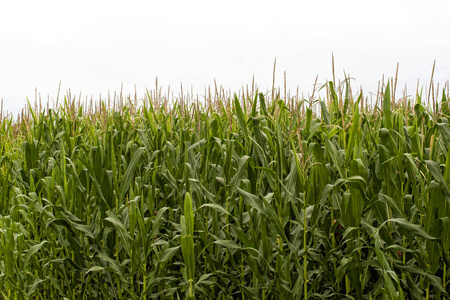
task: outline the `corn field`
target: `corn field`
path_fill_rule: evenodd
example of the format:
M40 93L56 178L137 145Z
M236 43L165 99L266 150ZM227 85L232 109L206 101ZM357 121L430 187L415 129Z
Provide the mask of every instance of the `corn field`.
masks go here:
M142 104L118 102L81 103L69 95L55 109L28 106L17 119L1 116L0 138L0 299L391 299L448 299L450 290L450 139L448 90L433 91L426 97L420 91L413 97L396 98L392 80L381 87L375 103L371 104L361 92L354 95L347 80L338 85L328 81L322 88L327 96L308 99L255 92L228 95L219 91L202 101L180 96L171 104L157 90L149 92Z

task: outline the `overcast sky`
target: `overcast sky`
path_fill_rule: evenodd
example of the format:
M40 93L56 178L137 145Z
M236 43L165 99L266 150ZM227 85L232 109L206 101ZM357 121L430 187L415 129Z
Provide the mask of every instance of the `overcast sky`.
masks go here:
M273 61L277 59L277 85L283 85L283 71L287 72L287 87L293 91L298 87L306 95L311 93L316 75L320 84L332 78L330 54L334 53L336 77L344 78L344 70L354 78L353 88L362 86L366 93L375 91L382 76L394 76L397 62L400 64L397 94L408 83L408 93L414 93L418 78L423 85L428 84L434 59L436 62L435 81L444 84L450 76L450 0L369 1L191 1L91 1L2 1L0 5L0 98L4 99L4 109L17 113L25 104L27 96L33 103L36 88L43 99L56 99L60 80L62 95L70 88L73 94L92 95L97 99L99 94L119 91L123 82L124 92L134 94L135 84L139 99L144 96L146 88L154 89L156 76L164 89L170 85L172 90L179 91L181 82L186 89L193 85L194 91L203 94L206 86L214 84L214 79L226 88L237 92L242 85L251 84L253 75L261 90L266 91L271 88Z

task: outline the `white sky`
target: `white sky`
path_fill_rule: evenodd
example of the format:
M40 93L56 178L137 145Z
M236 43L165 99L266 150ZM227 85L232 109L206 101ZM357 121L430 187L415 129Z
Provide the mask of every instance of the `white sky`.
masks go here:
M60 80L62 95L70 88L73 94L92 95L97 99L99 94L105 95L109 92L119 91L122 83L126 94L134 94L134 84L139 98L144 96L146 88L154 89L156 76L164 89L169 86L178 94L181 81L186 90L192 85L196 93L203 94L206 86L214 84L214 79L226 88L237 92L242 85L251 84L253 74L261 90L265 92L271 87L273 62L277 58L277 85L283 85L283 71L287 72L287 86L294 93L298 85L305 95L310 94L317 74L320 84L331 78L331 53L334 52L336 77L344 79L344 68L355 80L352 85L354 89L362 85L366 93L375 92L382 75L395 76L396 62L400 63L397 94L407 82L409 94L414 94L418 78L423 86L428 84L434 59L436 60L435 83L444 84L450 76L450 0L369 1L126 1L84 1L2 1L0 5L0 98L4 98L4 108L15 114L25 105L27 96L34 103L36 87L43 99L56 99Z

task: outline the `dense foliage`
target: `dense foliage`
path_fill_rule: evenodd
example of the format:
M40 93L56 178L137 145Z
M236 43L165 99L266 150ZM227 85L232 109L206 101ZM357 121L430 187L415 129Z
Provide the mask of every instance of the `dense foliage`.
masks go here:
M250 97L216 98L203 103L181 100L166 106L152 97L140 107L131 105L110 109L104 104L91 111L67 98L64 105L55 109L27 109L20 119L2 118L0 131L0 299L142 299L158 298L237 299L444 299L449 297L450 197L450 148L449 105L444 91L441 100L423 104L421 95L395 102L388 83L374 108L364 104L362 95L353 98L348 83L335 87L329 81L325 99L308 102L295 99L266 98L260 92Z

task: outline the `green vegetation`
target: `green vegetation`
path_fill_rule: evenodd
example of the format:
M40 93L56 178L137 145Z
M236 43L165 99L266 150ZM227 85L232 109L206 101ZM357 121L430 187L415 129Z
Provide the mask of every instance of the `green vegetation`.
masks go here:
M432 92L426 102L420 94L396 100L393 83L384 85L372 107L360 92L354 97L347 80L336 86L332 81L323 86L324 99L300 100L296 97L266 96L258 92L230 97L218 91L201 103L182 96L170 106L156 89L142 105L99 103L97 107L79 104L69 96L57 109L27 109L18 119L2 118L0 131L0 299L213 299L448 299L450 290L450 128L448 122L450 110L446 91Z

